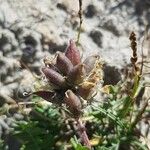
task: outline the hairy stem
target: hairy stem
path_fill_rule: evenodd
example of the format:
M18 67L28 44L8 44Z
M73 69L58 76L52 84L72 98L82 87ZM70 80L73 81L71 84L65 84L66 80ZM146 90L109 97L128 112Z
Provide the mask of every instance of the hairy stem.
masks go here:
M85 127L81 120L79 119L77 119L78 128L79 130L78 134L80 137L85 146L86 146L91 150L91 146L88 136L86 132Z

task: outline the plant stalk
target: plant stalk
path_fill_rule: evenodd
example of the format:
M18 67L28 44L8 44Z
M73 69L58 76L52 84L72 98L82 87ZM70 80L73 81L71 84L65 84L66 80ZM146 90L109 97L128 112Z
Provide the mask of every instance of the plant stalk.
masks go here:
M86 146L91 150L92 149L88 136L86 132L85 127L80 119L77 119L78 128L79 130L78 134L80 137L85 146Z
M77 47L79 45L79 41L81 32L81 28L83 20L82 17L82 0L79 0L79 9L78 13L80 21L79 24L79 28L77 38L77 43L76 41Z

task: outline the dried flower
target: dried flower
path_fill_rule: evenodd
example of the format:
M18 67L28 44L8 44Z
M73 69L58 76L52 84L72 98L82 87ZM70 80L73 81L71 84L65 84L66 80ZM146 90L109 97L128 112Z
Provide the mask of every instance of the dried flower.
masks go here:
M137 63L137 58L138 60L137 55L137 49L136 36L134 32L133 31L130 35L129 40L130 38L131 44L131 48L133 52L133 56L131 58L131 62L134 68L134 70L137 74L139 70L139 68L136 63Z

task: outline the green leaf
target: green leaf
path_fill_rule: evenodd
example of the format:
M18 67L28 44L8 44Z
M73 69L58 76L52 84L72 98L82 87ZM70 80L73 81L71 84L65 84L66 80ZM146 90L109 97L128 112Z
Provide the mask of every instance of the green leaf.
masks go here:
M72 138L71 137L71 141L70 139L72 145L74 149L75 150L88 150L90 149L85 146L82 146L78 141L76 137Z
M100 107L95 109L97 109L97 111L93 111L92 113L94 116L98 116L99 113L101 113L109 118L120 126L120 127L125 128L125 127L124 123L120 120L121 119L117 117L119 116L115 116L111 110L111 109L106 110Z
M123 106L121 110L119 112L119 116L120 118L124 118L128 113L129 112L131 111L131 107L132 101L130 97L128 96L124 98L123 101Z
M109 85L111 86L109 86L110 92L110 94L114 94L113 95L118 93L118 89L119 91L118 86Z
M134 140L134 142L133 140L131 144L137 146L139 148L136 150L149 150L149 148L145 145L144 145L140 142L136 140Z

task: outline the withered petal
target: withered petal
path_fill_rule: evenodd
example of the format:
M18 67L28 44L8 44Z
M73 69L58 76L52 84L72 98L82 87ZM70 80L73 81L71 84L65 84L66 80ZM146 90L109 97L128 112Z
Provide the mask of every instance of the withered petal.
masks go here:
M83 82L78 88L77 92L78 94L79 95L84 99L86 100L90 98L91 92L92 92L95 85L96 84L93 84L89 82Z
M83 99L87 99L88 98L90 93L91 93L91 89L78 88L80 89L78 89L78 93Z
M67 48L65 53L66 57L68 57L70 61L71 61L74 66L80 63L81 61L80 53L76 46L75 42L72 40L70 40L70 43L68 47Z
M84 60L83 64L85 65L85 70L87 75L91 72L94 67L94 66L96 62L96 60L97 60L101 57L98 55L93 55L88 57Z

